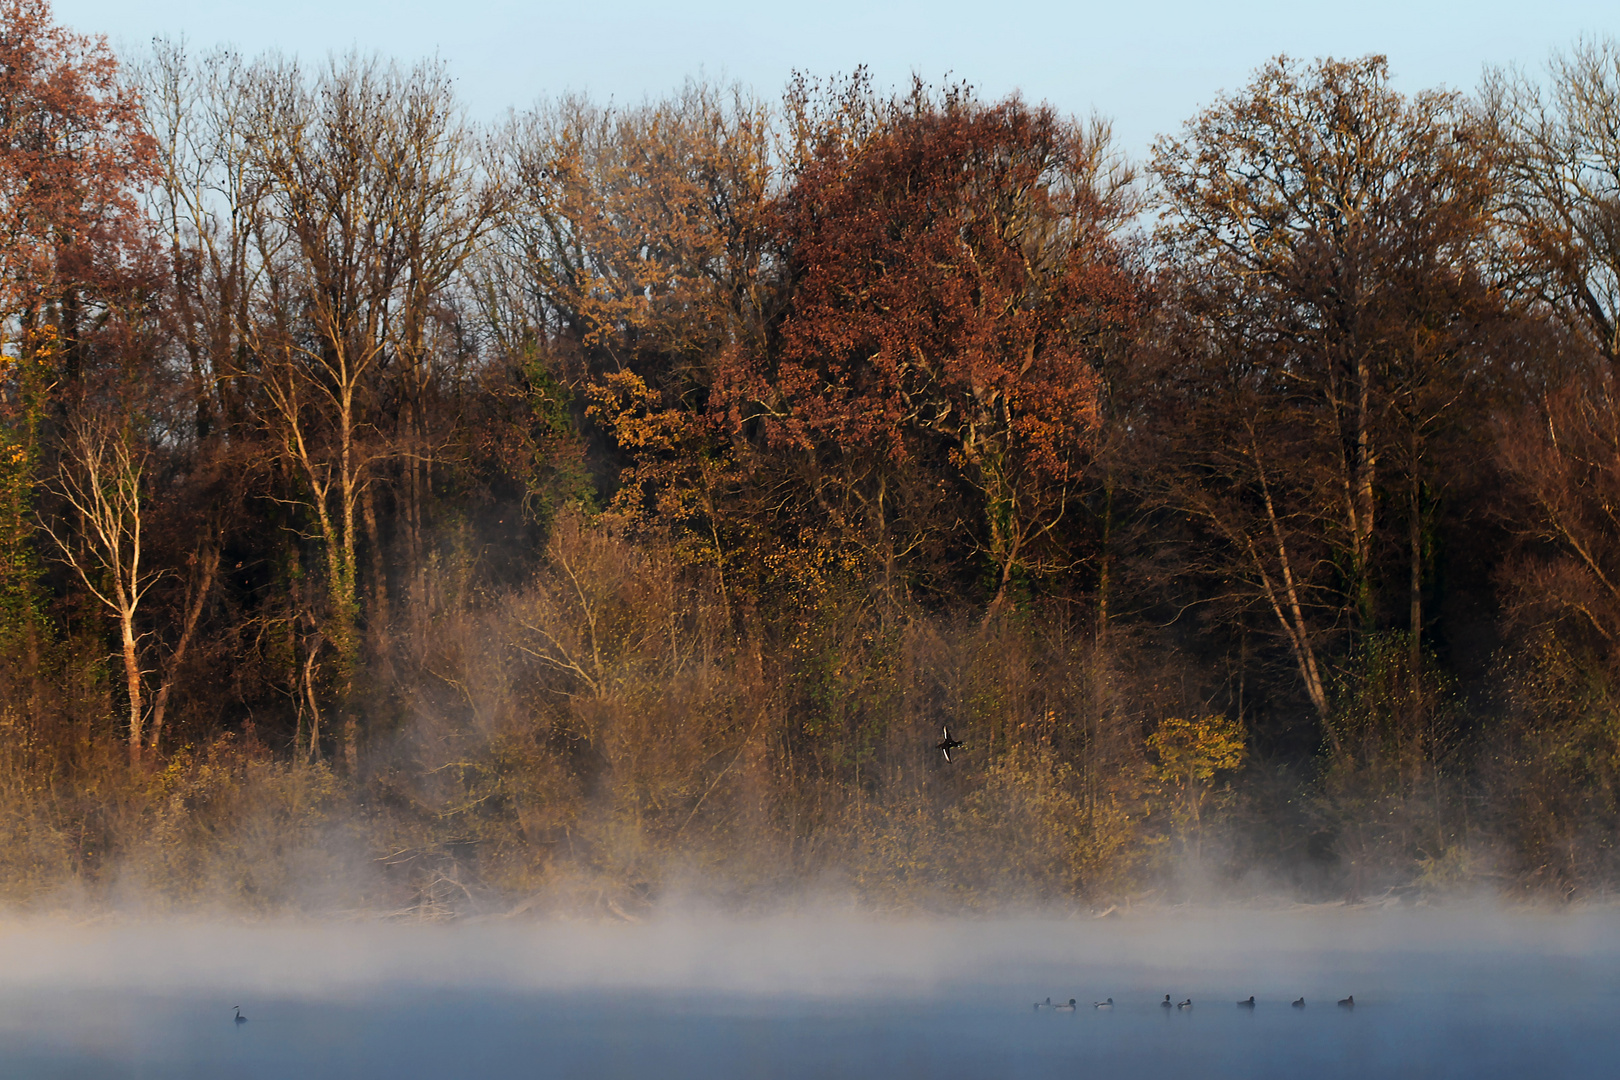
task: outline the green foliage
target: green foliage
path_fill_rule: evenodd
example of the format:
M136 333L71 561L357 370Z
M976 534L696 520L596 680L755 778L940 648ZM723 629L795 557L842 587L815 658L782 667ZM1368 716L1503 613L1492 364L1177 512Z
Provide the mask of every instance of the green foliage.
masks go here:
M529 428L525 441L526 458L518 466L525 485L525 511L543 528L548 528L558 512L567 505L577 505L590 510L596 506L597 495L586 459L577 425L575 394L559 380L537 351L531 350L524 355L522 375L528 391Z
M37 479L40 422L45 401L45 387L48 376L48 353L33 352L21 358L0 356L0 656L12 656L25 639L39 630L41 597L36 585L41 570L34 550L33 491Z

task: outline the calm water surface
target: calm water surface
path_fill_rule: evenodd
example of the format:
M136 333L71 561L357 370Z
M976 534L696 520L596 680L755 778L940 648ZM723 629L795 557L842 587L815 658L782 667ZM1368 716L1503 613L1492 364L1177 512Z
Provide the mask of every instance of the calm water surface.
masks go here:
M17 925L0 929L0 1077L384 1078L503 1077L1620 1077L1620 917L1284 912L1160 915L1119 921L879 922L832 918L664 921L633 927L563 924L448 927L117 926ZM1031 1002L1047 998L1082 1001L1075 1014L1032 1011ZM1195 1001L1187 1012L1157 1007L1164 993ZM1100 1013L1088 1003L1111 995L1117 1007ZM250 1022L235 1026L230 1008L240 1002ZM1252 993L1259 1003L1252 1013L1233 1004ZM1333 1005L1353 992L1354 1011Z

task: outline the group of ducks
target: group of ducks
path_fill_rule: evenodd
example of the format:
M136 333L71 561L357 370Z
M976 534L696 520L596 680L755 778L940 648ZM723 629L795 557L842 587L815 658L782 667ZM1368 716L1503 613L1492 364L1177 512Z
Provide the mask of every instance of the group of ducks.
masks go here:
M1075 1012L1077 1007L1077 1000L1072 998L1066 1002L1055 1003L1048 997L1045 1001L1034 1005L1035 1011L1046 1010ZM1178 1003L1173 1003L1171 995L1167 993L1159 1005L1164 1009L1191 1010L1193 1003L1190 997ZM1116 1002L1110 997L1105 1000L1093 1003L1093 1008L1099 1010L1111 1010ZM1249 998L1235 1002L1238 1008L1252 1009L1256 1008L1256 999L1252 994ZM1356 1005L1352 994L1337 1002L1338 1006L1353 1010ZM1301 1009L1307 1005L1303 996L1291 1002L1292 1008Z

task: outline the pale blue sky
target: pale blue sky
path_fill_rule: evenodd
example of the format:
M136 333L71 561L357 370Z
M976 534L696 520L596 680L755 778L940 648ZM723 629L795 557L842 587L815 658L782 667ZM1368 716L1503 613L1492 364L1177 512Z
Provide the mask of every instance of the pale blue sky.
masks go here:
M198 48L229 42L251 54L270 47L312 58L357 46L408 59L437 52L448 60L474 115L486 118L568 89L629 101L660 93L698 72L740 80L774 99L795 67L824 75L867 63L883 86L901 83L915 70L933 82L949 72L994 97L1015 89L1075 113L1098 111L1114 119L1123 147L1140 157L1156 133L1172 131L1220 91L1239 88L1256 65L1281 51L1304 57L1385 52L1402 87L1475 87L1484 64L1541 65L1549 52L1584 34L1620 34L1620 6L1612 0L1365 0L1359 3L1285 3L1272 0L1053 3L1018 0L990 3L836 0L817 3L623 0L601 5L507 0L284 0L250 3L216 0L54 0L58 19L80 30L105 33L121 51L143 48L154 35L183 35Z

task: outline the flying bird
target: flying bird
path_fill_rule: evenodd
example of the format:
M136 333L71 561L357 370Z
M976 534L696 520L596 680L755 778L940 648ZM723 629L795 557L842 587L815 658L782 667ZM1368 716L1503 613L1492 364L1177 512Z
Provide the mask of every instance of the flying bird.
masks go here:
M943 739L936 745L936 749L940 750L944 755L946 761L951 763L951 750L964 746L961 741L953 739L950 735L947 727L942 727Z

